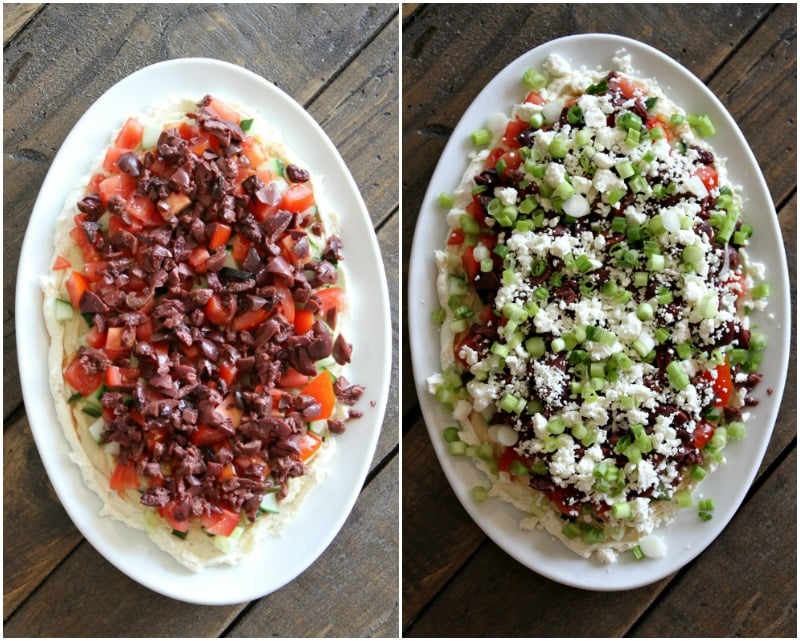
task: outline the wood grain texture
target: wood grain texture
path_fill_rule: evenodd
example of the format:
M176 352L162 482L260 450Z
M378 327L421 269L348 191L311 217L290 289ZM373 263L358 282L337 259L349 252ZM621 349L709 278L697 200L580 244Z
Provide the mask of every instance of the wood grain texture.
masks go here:
M4 46L19 32L43 5L40 3L8 3L3 5L3 42Z
M780 635L793 631L795 623L796 495L795 467L796 435L796 341L793 331L787 385L770 444L750 493L729 527L693 564L649 587L612 595L575 590L549 581L524 568L483 535L457 501L436 460L419 410L416 383L408 377L403 382L403 627L405 636L679 636ZM638 5L599 5L586 12L578 5L470 6L421 5L403 24L403 278L407 273L416 216L435 164L460 116L488 81L516 56L552 38L577 33L602 32L629 36L659 48L702 78L726 106L744 132L762 168L778 212L790 274L792 309L796 300L796 7L789 5L692 5ZM719 608L729 593L736 606L732 617L720 616ZM754 564L742 563L751 547L759 547ZM408 349L403 352L403 371L411 371ZM721 558L730 559L719 573L715 564ZM414 292L408 291L403 305L406 310ZM763 587L775 583L774 594ZM702 589L709 599L696 598Z
M397 5L179 5L47 5L11 38L4 50L5 113L4 216L4 459L4 632L6 636L239 636L272 634L275 611L286 614L279 626L286 636L302 636L310 631L327 636L397 636L399 620L398 584L399 454L397 373L398 369L399 214L398 207L398 9ZM242 65L272 81L301 103L321 124L345 160L366 202L385 264L391 300L393 368L390 398L382 426L353 423L347 429L382 430L368 476L352 514L331 546L306 575L266 598L246 604L211 608L183 604L143 588L109 565L81 536L62 509L44 473L21 404L15 346L13 294L18 253L33 202L52 158L76 120L105 89L137 69L169 57L214 57ZM353 550L369 550L369 560L352 567ZM97 617L97 604L103 604L103 617Z

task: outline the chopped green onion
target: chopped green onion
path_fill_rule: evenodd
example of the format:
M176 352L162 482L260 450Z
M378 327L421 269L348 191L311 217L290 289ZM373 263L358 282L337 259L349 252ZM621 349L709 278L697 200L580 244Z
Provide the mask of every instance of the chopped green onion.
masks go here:
M491 132L487 129L479 129L471 133L471 137L472 143L476 146L480 147L488 145L491 140L492 136Z
M693 500L690 492L686 491L681 491L674 494L674 498L676 502L680 508L688 508L693 506Z
M746 431L746 427L743 423L734 421L727 425L727 435L734 439L737 440L744 438Z
M689 386L690 380L687 374L681 366L679 361L671 361L666 369L668 377L670 383L676 390L680 391Z
M637 312L637 316L639 320L646 321L652 320L654 317L654 312L653 308L651 304L647 302L642 302L638 307Z
M450 426L443 430L443 437L446 442L450 443L455 442L460 440L459 432L459 428L454 426Z
M714 500L710 498L706 499L702 499L698 501L698 509L702 511L713 511L716 506Z
M446 193L441 193L438 198L437 202L439 206L445 209L449 209L453 206L454 200L453 195Z
M472 498L475 502L480 503L484 502L488 496L488 490L485 486L477 485L472 488L471 493Z
M537 69L531 68L525 71L522 78L522 83L528 88L532 90L540 90L547 86L548 82L547 76Z
M771 287L769 283L764 282L757 285L752 288L751 293L752 300L756 300L768 297L771 295Z
M565 158L568 150L566 141L561 136L555 136L550 143L548 147L548 152L553 159L561 159Z
M618 519L630 519L632 515L631 507L629 503L624 501L622 502L614 503L611 507L611 513L613 518Z
M687 116L687 120L690 126L697 131L698 134L702 137L709 137L715 134L715 129L708 115L693 115L691 114Z

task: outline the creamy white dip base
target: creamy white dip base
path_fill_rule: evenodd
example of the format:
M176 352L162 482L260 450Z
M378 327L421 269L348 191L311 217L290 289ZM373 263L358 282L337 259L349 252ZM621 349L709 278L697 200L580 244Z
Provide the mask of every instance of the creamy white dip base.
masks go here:
M67 402L71 394L63 378L63 369L81 345L87 326L77 311L71 321L57 321L55 315L56 298L67 299L66 283L72 268L53 272L42 280L43 308L46 327L51 339L48 355L51 389L58 418L70 447L70 458L80 469L87 486L99 496L103 504L100 514L120 521L136 529L144 531L155 544L188 569L197 572L209 566L239 564L266 536L279 536L287 524L292 521L305 496L329 474L329 464L335 453L335 437L326 438L321 448L307 464L307 474L289 480L288 495L279 502L279 512L262 514L253 524L242 517L245 530L231 552L225 553L214 545L213 539L196 526L191 528L185 540L172 535L172 528L151 508L141 505L138 492L130 491L125 499L107 486L117 460L97 444L88 429L96 420ZM53 255L65 257L77 271L83 264L82 254L69 237L78 201L84 197L91 177L101 169L105 153L103 149L83 180L67 197L64 208L55 221ZM155 105L144 114L133 114L144 126L145 145L156 143L148 138L154 135L156 140L163 128L185 121L193 122L184 114L198 110L196 100L187 98L172 98ZM279 132L264 121L263 117L233 102L224 101L245 118L255 119L247 134L255 136L269 155L300 166L305 166L284 142ZM319 177L312 176L311 181L326 236L339 233L339 219L325 201ZM347 409L338 403L332 418L347 418ZM340 314L338 332L346 325L347 314ZM340 264L340 279L344 285L344 270Z

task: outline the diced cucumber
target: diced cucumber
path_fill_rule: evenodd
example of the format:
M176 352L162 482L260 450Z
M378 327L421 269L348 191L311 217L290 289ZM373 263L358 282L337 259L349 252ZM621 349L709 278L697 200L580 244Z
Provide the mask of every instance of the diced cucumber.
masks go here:
M320 360L315 363L316 368L318 372L329 370L337 366L336 360L331 356Z
M244 531L243 527L239 524L231 533L228 537L218 536L220 535L214 536L213 541L214 545L220 550L225 553L229 553L233 551Z
M156 146L162 131L161 125L157 123L147 123L143 130L142 143L142 147L146 149Z
M318 420L312 421L308 424L308 429L312 432L320 436L324 435L324 434L327 429L327 420Z
M226 253L226 257L224 262L223 267L226 267L238 270L240 269L240 266L234 258L233 259L232 250L228 249Z
M260 505L260 511L268 513L279 513L279 507L277 501L277 492L269 492L265 494L263 499Z
M62 299L56 299L54 312L56 320L61 321L70 320L74 317L75 311L70 302Z
M96 443L100 443L101 437L104 430L104 421L101 417L89 426L88 430L91 435Z

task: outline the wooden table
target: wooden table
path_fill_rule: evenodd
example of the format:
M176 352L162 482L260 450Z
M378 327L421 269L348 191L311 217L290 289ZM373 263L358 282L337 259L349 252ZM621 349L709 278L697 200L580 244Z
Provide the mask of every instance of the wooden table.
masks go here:
M404 375L402 392L403 448L402 626L405 636L577 637L582 636L796 636L796 373L794 343L786 390L774 434L756 480L739 512L718 539L688 567L650 586L621 593L599 593L569 588L540 577L505 554L472 522L451 491L432 450L411 377ZM782 231L792 280L792 305L795 299L796 231L796 8L792 5L568 5L450 5L404 6L402 36L403 74L403 268L406 275L417 213L432 172L452 130L476 95L496 73L525 51L554 38L584 32L615 33L641 40L665 52L702 78L732 113L753 147L772 194ZM411 372L407 348L403 350L403 372Z
M273 82L304 106L326 131L350 167L364 197L383 253L393 308L394 381L397 377L399 212L397 178L399 147L397 134L399 77L397 5L101 5L4 5L4 280L4 635L9 636L284 636L397 636L399 443L397 387L394 383L377 450L355 508L333 543L306 572L277 592L263 598L232 606L205 607L185 604L156 594L130 580L99 555L82 537L64 511L51 488L33 442L21 396L15 343L14 292L19 250L34 201L54 155L81 114L110 86L138 69L161 60L182 57L214 57L246 67Z

